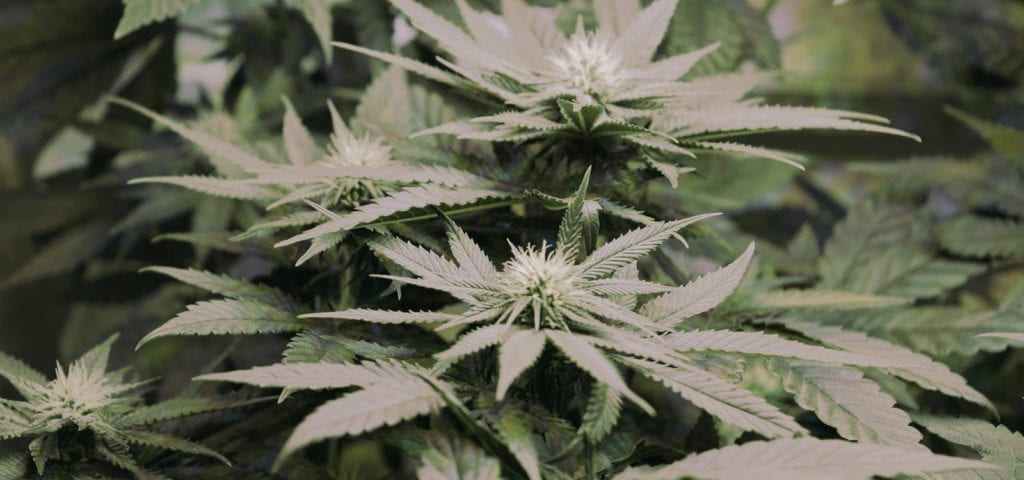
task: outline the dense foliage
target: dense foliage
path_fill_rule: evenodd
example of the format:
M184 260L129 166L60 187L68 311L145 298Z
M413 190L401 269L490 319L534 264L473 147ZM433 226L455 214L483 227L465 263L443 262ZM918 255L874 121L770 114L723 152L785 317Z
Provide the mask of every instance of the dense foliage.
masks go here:
M0 352L0 376L14 389L0 399L0 479L67 478L775 479L1024 479L1024 386L1024 131L989 119L985 102L1024 105L1021 64L1003 49L1024 33L1024 8L979 1L984 26L1006 42L964 34L983 61L969 67L995 94L964 93L941 117L983 146L956 156L922 155L896 161L863 160L880 141L916 153L921 137L875 113L805 105L817 99L784 94L801 84L778 79L783 47L769 24L778 2L655 0L350 1L304 0L249 2L232 10L223 0L123 0L93 13L121 12L117 25L104 25L118 59L88 90L70 80L57 88L80 91L62 104L45 123L21 111L19 143L0 142L16 161L0 164L17 190L3 197L0 237L12 253L0 258L0 312L15 311L18 294L45 285L44 299L75 299L58 335L63 356L76 359L50 379L15 356ZM858 1L822 9L873 11L894 42L917 47L934 76L955 79L965 70L936 48L920 19L941 9L928 2ZM836 166L812 145L845 137L867 144L864 154ZM23 27L16 37L27 47L83 26L47 33ZM24 9L41 18L75 8L57 0ZM949 15L973 9L950 1ZM24 335L4 324L4 340ZM108 369L112 357L135 368Z

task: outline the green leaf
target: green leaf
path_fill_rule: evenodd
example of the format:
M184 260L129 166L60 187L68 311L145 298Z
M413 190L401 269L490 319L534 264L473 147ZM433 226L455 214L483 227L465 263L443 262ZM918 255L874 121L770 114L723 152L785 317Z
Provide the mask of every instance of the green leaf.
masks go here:
M305 325L297 319L293 313L258 301L248 300L227 299L200 302L188 306L186 310L145 336L139 343L139 347L157 338L178 335L240 335L288 332L300 331Z
M48 381L44 374L34 369L15 357L0 352L0 376L9 380L15 378L22 381L40 385L46 385ZM13 383L14 387L24 396L28 393L19 389L17 383Z
M769 478L832 480L869 480L877 476L916 475L970 469L997 469L978 461L938 455L914 447L902 447L810 438L796 438L767 441L755 441L691 455L678 462L659 468L630 468L613 479L618 480L674 480L685 477L713 480L759 480Z
M105 246L108 240L109 224L104 221L94 221L62 231L58 236L42 247L30 258L0 281L0 290L42 279L70 272L91 259Z
M197 455L207 456L218 460L227 465L231 463L220 454L200 444L169 435L153 431L141 430L130 430L122 432L119 436L125 442L171 450Z
M176 397L155 404L135 409L126 415L115 420L115 425L119 427L132 427L161 422L187 416L242 406L261 401L264 399L217 398L204 397Z
M931 306L922 306L888 313L872 315L862 314L849 321L849 327L869 332L874 335L891 339L916 351L939 357L955 353L963 355L973 355L979 351L996 352L1006 349L1007 341L996 338L977 336L991 332L1003 332L1024 333L1024 317L1019 313L1011 311L970 309L957 307Z
M31 465L30 459L23 455L15 454L0 458L0 480L22 480L30 477Z
M863 373L853 368L823 365L804 361L780 361L773 370L781 376L783 388L794 395L796 401L801 407L815 412L823 422L835 428L841 437L853 441L859 441L885 445L916 445L922 440L922 434L910 426L910 416L905 412L894 407L896 400L880 390L879 385L863 377Z
M914 422L923 426L929 431L950 442L970 447L982 454L982 459L986 462L1004 467L1012 474L1013 478L1019 478L1024 472L1024 437L1018 432L1014 432L1002 425L994 426L987 421L967 418L947 418L925 415L913 415Z
M458 436L452 435L432 434L428 441L428 448L424 450L420 457L421 466L417 469L417 479L422 480L499 480L501 471L499 462L485 453L482 449Z
M197 4L201 0L122 0L125 6L124 12L114 34L114 39L119 39L146 25L162 21L168 18L179 16Z
M586 255L586 246L593 243L583 238L585 221L584 214L585 195L588 187L591 171L588 167L575 193L570 198L558 228L557 241L556 246L569 258Z
M689 74L689 78L736 72L745 61L751 62L762 70L778 70L782 64L780 43L773 33L766 14L742 0L725 0L707 4L699 0L681 0L672 16L662 47L665 54L682 56L693 55L697 58L688 59L683 65L690 62L693 66L684 70L682 74ZM674 57L659 62L669 62Z
M878 294L916 298L931 298L965 283L968 278L983 271L983 265L937 259L921 246L920 232L914 228L916 221L913 211L894 207L880 207L865 203L851 210L843 221L836 225L832 236L826 244L819 265L821 288L849 291L857 293Z
M937 232L940 245L945 249L959 255L970 257L1010 257L1015 258L1024 256L1024 224L1016 221L986 218L973 215L964 215L950 222L940 225Z
M282 355L282 362L287 364L304 363L351 363L355 358L355 354L349 347L349 339L340 336L320 332L313 330L306 330L294 336L289 342Z
M988 142L995 151L1007 159L1019 165L1024 167L1024 131L986 121L947 105L946 112L975 130Z
M524 412L514 406L510 405L502 409L494 426L503 442L525 471L529 480L541 480L541 465L529 420Z
M578 431L593 444L597 444L609 434L618 422L621 414L622 403L621 396L603 384L597 382L593 387Z
M578 105L573 102L567 100L559 99L557 102L563 119L571 123L577 129L585 134L590 134L595 127L603 120L607 119L604 107L597 105Z

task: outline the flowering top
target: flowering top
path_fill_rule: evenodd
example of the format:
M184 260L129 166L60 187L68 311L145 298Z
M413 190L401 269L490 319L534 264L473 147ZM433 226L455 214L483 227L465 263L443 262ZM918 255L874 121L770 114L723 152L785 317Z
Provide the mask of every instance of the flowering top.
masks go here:
M455 134L461 138L497 141L521 141L539 138L582 137L590 141L604 142L620 140L632 144L651 165L675 181L676 168L665 162L665 155L678 159L701 151L716 150L773 159L800 167L792 154L722 140L754 131L817 129L860 130L918 138L913 135L884 125L885 118L838 110L765 106L747 94L766 79L765 75L737 74L682 80L699 60L716 50L719 43L667 58L655 58L679 0L657 0L642 9L637 0L595 0L596 29L588 31L578 18L574 32L566 36L555 23L560 10L531 7L521 0L503 0L501 15L473 10L462 0L456 1L465 29L452 23L413 0L390 0L418 29L434 39L452 58L437 58L449 71L394 55L340 42L335 45L375 57L440 82L495 98L509 106L509 110L471 119L446 123L419 133Z
M47 381L44 375L13 358L0 353L0 378L9 380L24 400L0 399L0 439L34 436L29 449L39 475L44 475L48 460L73 461L59 454L77 432L89 432L89 448L81 452L85 458L113 464L142 478L151 478L130 454L129 445L151 446L213 457L227 463L225 458L204 446L154 430L150 424L227 407L243 402L196 398L178 398L146 407L138 389L149 382L125 382L126 370L107 371L110 349L118 335L114 335L72 362L66 370L58 364L55 379ZM77 472L93 467L87 463L62 466Z

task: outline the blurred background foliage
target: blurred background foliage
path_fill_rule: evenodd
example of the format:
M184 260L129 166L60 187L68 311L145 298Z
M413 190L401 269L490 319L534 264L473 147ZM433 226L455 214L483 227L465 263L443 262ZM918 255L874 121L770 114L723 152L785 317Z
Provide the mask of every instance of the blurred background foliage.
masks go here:
M126 184L134 177L210 170L203 157L187 144L121 108L109 108L103 98L114 94L260 148L281 129L284 94L314 132L330 131L323 99L331 97L348 117L377 64L359 56L323 48L324 31L334 39L426 58L430 50L384 2L355 0L322 2L331 14L318 16L301 0L178 0L184 13L176 20L151 24L115 40L123 5L120 0L0 0L0 183L0 348L47 371L55 358L70 359L117 330L125 340L114 353L115 365L134 361L142 376L163 375L162 389L175 392L232 340L206 338L160 342L133 356L129 346L199 296L196 290L137 271L152 264L201 267L245 278L265 276L271 285L289 285L304 277L289 270L264 238L231 243L229 234L256 216L252 205L162 186ZM762 93L774 102L852 109L887 116L895 126L921 135L921 145L895 137L834 133L769 134L760 143L803 152L811 160L807 172L763 160L722 161L711 156L695 161L699 174L683 177L676 191L658 182L650 193L672 198L680 212L726 211L732 221L710 236L758 237L763 266L798 285L813 285L823 247L849 211L858 211L866 230L885 208L899 209L924 232L918 243L930 258L966 258L978 264L969 281L954 282L922 302L934 308L969 308L1024 312L1024 228L1024 146L1005 126L1024 127L1024 0L851 0L837 7L827 0L682 0L662 52L677 54L721 40L722 46L690 75L760 69L780 71L778 84ZM967 330L932 347L1000 406L1005 425L1022 430L1020 378L1024 372L1024 354L971 340ZM230 351L236 366L274 360L279 346L264 360L258 347ZM585 11L585 0L535 0L540 5L563 3L569 13ZM430 0L427 6L456 18L453 2ZM497 0L476 0L476 7L497 8ZM283 342L272 337L246 342Z

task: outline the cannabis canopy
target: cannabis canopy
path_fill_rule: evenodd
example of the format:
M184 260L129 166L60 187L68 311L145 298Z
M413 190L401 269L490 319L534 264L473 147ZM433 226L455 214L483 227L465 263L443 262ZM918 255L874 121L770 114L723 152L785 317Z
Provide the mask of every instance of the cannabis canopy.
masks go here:
M776 3L610 0L575 1L551 8L520 0L347 2L291 0L211 13L221 2L126 0L116 37L151 45L125 66L125 80L75 125L95 138L96 177L74 188L130 198L131 208L113 213L68 200L47 211L85 209L85 221L25 221L27 240L45 242L44 251L0 284L0 290L55 273L51 266L82 255L61 271L101 286L113 274L132 279L100 308L102 321L81 313L69 321L64 341L80 357L50 379L12 356L0 353L0 376L15 387L0 403L0 440L25 439L0 461L0 478L235 478L612 479L868 479L878 477L1009 479L1024 473L1024 437L993 420L1014 421L1019 388L1002 386L1014 373L990 355L1024 343L1020 193L1024 191L1021 132L950 110L993 144L977 158L831 165L810 146L860 134L913 146L920 138L871 113L801 106L775 84L779 54L767 20ZM177 34L182 83L187 79L190 36L228 35L203 60L230 58L222 85L168 102L141 95L129 77L169 76L146 62L176 61L169 47ZM130 358L113 335L89 350L78 336L107 328L135 341L134 369L108 370L108 356ZM163 30L169 17L179 17L183 28ZM873 8L870 0L834 9Z

